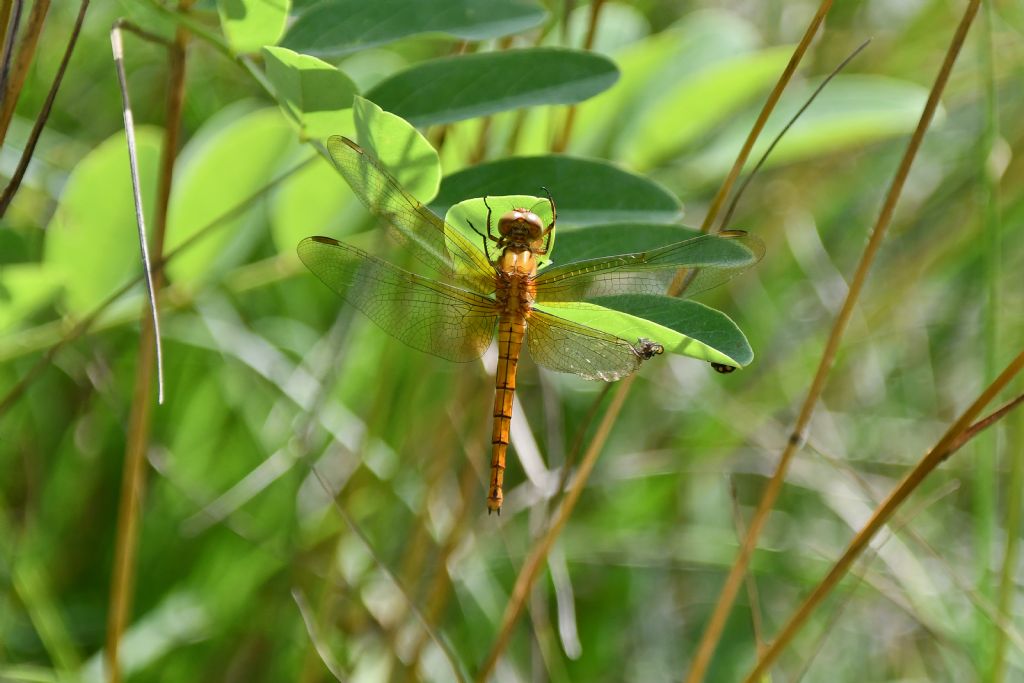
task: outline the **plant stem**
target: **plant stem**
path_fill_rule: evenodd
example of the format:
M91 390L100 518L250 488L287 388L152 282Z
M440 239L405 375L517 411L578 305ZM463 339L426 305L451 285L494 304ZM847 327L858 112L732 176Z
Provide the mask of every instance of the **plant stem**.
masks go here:
M977 49L983 92L983 126L978 152L984 259L984 272L987 300L982 312L984 342L984 380L989 382L998 370L999 317L1000 225L996 171L990 166L998 133L997 106L993 67L990 1L986 2L981 12ZM999 431L994 430L978 439L974 449L975 463L973 469L973 512L975 531L976 587L981 596L993 598L993 559L994 541L997 531L998 493L997 476ZM996 633L987 619L980 617L976 620L975 649L978 680L991 680L1004 653L999 653L994 645L1000 641L1005 647L1005 638ZM1007 536L1007 543L1014 542Z

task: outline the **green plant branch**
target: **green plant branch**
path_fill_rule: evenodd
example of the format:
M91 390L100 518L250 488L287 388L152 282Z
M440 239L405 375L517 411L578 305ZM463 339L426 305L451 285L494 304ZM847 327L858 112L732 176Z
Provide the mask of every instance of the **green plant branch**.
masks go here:
M841 309L834 323L814 377L808 390L791 434L752 518L748 531L727 577L709 623L701 640L687 679L688 683L695 683L703 678L741 584L761 532L780 493L790 461L806 438L806 430L834 363L838 349L870 270L889 226L910 169L933 117L955 61L977 9L979 0L972 0L952 40L915 130L900 163L850 285Z

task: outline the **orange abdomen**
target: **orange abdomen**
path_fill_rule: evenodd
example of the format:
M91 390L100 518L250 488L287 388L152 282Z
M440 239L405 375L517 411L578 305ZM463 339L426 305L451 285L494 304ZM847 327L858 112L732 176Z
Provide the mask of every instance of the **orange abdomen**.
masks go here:
M499 321L498 343L499 358L495 378L496 387L493 416L491 473L487 504L489 511L500 512L503 499L502 487L508 446L515 388L517 366L525 331L525 315L517 312L504 312Z

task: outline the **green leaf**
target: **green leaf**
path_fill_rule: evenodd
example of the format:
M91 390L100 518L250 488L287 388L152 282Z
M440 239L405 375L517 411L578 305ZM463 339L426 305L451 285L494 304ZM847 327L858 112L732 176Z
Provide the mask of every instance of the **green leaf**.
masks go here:
M357 91L355 84L339 69L314 57L299 54L282 47L264 47L263 52L265 57L267 77L273 85L279 104L298 125L303 138L324 138L341 131L351 120L351 114L345 111L352 107L353 97Z
M792 46L781 46L751 54L741 55L712 64L669 87L657 101L636 117L617 139L613 156L640 170L647 169L673 157L679 150L710 131L732 112L772 85L792 55Z
M355 96L353 107L357 143L381 162L391 173L401 186L422 202L428 202L437 194L441 179L441 169L438 154L422 134L401 117L384 110L369 100Z
M469 222L483 234L499 235L498 222L504 213L515 208L524 208L538 215L544 226L549 225L552 219L551 208L547 198L528 195L498 195L488 196L486 206L483 198L469 199L452 206L445 216L446 223L457 230L472 243L484 251L483 239L470 227ZM547 263L554 248L557 229L551 233L551 238L546 255L534 252L539 266ZM488 255L493 262L500 254L496 249L493 241L487 240ZM488 230L488 218L490 214L490 230ZM492 208L489 212L487 205Z
M649 35L651 31L650 23L641 11L632 5L613 2L604 2L600 10L600 18L593 37L591 51L607 54L633 44ZM555 31L549 32L543 41L542 45L584 45L591 28L592 7L588 5L579 5L572 10L566 22L567 27L564 38Z
M266 45L275 45L283 34L290 7L290 0L218 0L217 4L222 30L235 54L245 54L254 52Z
M419 34L437 32L446 33L465 40L478 41L517 33L538 25L546 19L548 13L536 3L530 0L397 0L328 0L314 5L300 16L288 32L282 44L301 52L324 56L337 56Z
M560 245L558 262L568 262L622 254L636 253L683 241L701 235L698 230L681 225L669 224L626 222L557 231Z
M742 331L725 314L696 302L652 295L623 295L596 299L588 303L539 303L537 307L559 316L618 336L631 342L641 338L652 340L664 346L666 351L707 361L742 367L747 365L753 360L753 353Z
M75 166L60 197L57 208L46 230L45 262L65 288L65 304L73 313L82 314L91 309L132 276L141 272L141 266L127 148L123 131L108 138L86 156ZM140 126L136 131L140 181L147 224L152 229L152 207L162 136L160 129Z
M273 195L270 207L271 230L276 248L282 254L295 255L295 246L303 239L312 235L324 235L336 237L352 232L361 222L359 215L353 211L358 204L345 182L330 162L325 159L313 163L293 176Z
M25 319L52 299L59 289L60 282L46 265L35 263L4 264L0 269L0 330L10 330L19 327Z
M682 206L677 198L665 188L644 177L633 174L604 161L553 155L511 158L471 167L444 178L438 195L431 205L440 215L449 207L465 199L501 194L535 195L543 185L551 191L558 211L559 225L588 225L626 221L675 222L682 216Z
M281 252L294 255L296 244L304 238L316 234L338 236L351 233L358 227L366 224L365 214L340 174L331 164L313 164L284 185L274 198L271 211L275 243ZM437 194L442 174L437 152L418 131L401 118L383 110L368 100L355 95L352 110L347 112L348 125L332 132L352 137L367 152L379 160L403 188L422 201L428 201Z
M166 249L173 249L199 230L251 195L274 177L284 157L297 154L299 146L290 127L276 108L266 108L239 116L239 107L230 107L209 121L183 150L170 209ZM240 259L253 247L253 240L242 233L247 225L256 225L251 209L233 218L173 261L168 266L171 278L178 283L197 283ZM253 206L262 208L262 202L256 201Z
M417 126L451 122L532 106L578 103L605 90L619 77L614 63L602 56L582 51L553 48L531 48L446 57L416 65L381 82L368 93L367 97L386 109L402 116Z
M580 106L570 147L575 152L605 156L610 153L614 142L628 129L656 138L664 131L636 129L635 121L649 108L654 107L680 83L686 83L717 64L734 59L755 49L758 42L757 32L749 23L733 15L713 10L690 13L674 27L633 44L614 56L623 76L612 88ZM690 115L700 112L678 110L673 126Z
M926 88L910 82L869 75L836 76L780 141L766 162L766 166L779 165L848 149L911 132L916 125L928 94ZM728 128L705 153L700 154L687 169L702 178L718 178L727 172L754 116L753 112ZM785 124L806 100L810 93L810 87L785 94L750 155L749 167L755 163ZM943 114L940 109L935 120L941 121Z

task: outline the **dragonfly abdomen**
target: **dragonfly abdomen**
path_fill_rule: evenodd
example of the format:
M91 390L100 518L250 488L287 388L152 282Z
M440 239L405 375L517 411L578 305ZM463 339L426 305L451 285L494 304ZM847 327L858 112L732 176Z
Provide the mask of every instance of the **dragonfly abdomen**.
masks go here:
M489 511L500 512L503 500L502 486L508 446L516 380L516 373L526 327L525 316L519 312L504 312L499 321L498 345L499 356L495 380L495 395L493 416L491 475L487 504Z

